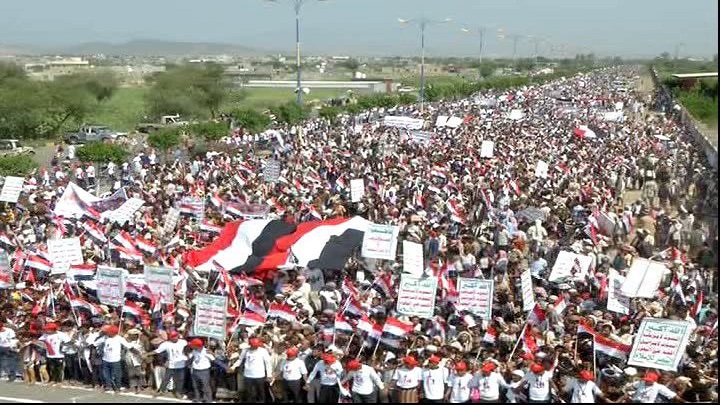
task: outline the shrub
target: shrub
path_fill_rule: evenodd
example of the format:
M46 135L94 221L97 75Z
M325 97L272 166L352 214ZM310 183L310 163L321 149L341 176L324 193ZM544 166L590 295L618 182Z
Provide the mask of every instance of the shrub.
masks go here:
M122 163L129 155L128 151L121 146L113 144L98 142L90 142L77 149L76 153L79 160L83 162L94 162L107 163L109 162Z
M29 174L32 170L37 168L38 164L30 157L25 155L20 156L0 156L0 175L5 176L14 176L23 177Z

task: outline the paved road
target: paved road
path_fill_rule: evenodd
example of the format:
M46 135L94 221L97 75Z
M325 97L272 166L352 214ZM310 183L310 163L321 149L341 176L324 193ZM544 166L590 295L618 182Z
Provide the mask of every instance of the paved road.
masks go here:
M75 387L50 387L38 385L28 386L21 382L9 383L4 381L0 383L0 403L120 403L164 403L191 402L184 400L180 400L170 397L162 397L154 398L150 395L146 394L138 394L122 392L117 394L107 394L103 392L99 392L89 388Z

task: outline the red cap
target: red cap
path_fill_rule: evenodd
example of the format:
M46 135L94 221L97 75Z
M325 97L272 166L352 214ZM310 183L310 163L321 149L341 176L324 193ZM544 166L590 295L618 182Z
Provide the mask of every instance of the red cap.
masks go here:
M291 347L286 350L286 356L289 357L295 357L297 356L299 352L298 348L294 347Z
M455 364L455 370L458 372L467 371L467 364L464 362L459 362Z
M528 352L524 352L521 356L522 359L525 360L534 360L534 356L532 353Z
M331 364L335 363L336 359L336 358L334 355L327 353L322 356L323 361L327 364Z
M251 338L249 341L249 345L253 348L258 348L262 346L263 345L262 341L258 338Z
M487 372L491 372L495 370L496 366L494 363L490 362L485 362L482 367L482 371Z
M541 373L544 371L544 367L540 364L536 363L533 363L530 368L530 370L534 373Z
M57 331L58 327L58 325L54 323L49 323L45 325L45 330L48 331Z
M416 359L414 357L410 356L407 356L403 358L403 362L406 366L410 367L414 367L418 365L418 363Z
M358 370L361 368L361 364L358 360L354 359L352 360L350 360L347 364L347 368L352 371Z
M651 371L647 371L644 377L644 381L650 383L656 383L659 379L659 375L656 373Z
M583 300L587 300L590 299L591 296L590 293L586 292L581 295L581 296Z
M108 325L106 329L106 333L111 336L114 336L118 334L119 332L119 327L116 325Z
M177 338L179 337L179 333L176 331L174 330L168 333L168 338L171 339Z
M434 364L439 364L441 360L441 359L439 356L433 355L427 360L431 363Z
M202 340L198 338L195 338L188 343L188 346L193 349L197 349L202 348L204 344Z
M581 370L579 374L580 379L584 381L590 381L594 380L594 376L592 372L588 370Z

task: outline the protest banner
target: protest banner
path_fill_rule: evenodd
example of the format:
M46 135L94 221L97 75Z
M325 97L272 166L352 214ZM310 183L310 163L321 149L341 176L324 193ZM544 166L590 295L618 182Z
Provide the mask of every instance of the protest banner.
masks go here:
M459 117L451 116L453 117L448 118L445 124L445 126L449 127L450 128L456 128L460 126L463 122L463 119Z
M611 268L610 267L608 277L608 293L607 310L625 315L630 314L630 299L622 294L622 286L625 281L625 277L619 275L617 271Z
M529 311L533 309L535 305L534 293L531 274L529 269L524 271L521 275L521 286L523 302L523 311Z
M435 135L435 133L427 131L411 131L410 134L411 139L415 142L420 143L427 145L432 139Z
M577 281L583 281L587 277L592 260L589 256L581 255L567 251L560 251L551 271L548 281L552 282Z
M403 272L410 274L416 277L422 277L424 270L424 262L423 245L418 243L412 242L404 239L403 244Z
M122 225L129 221L137 210L145 204L144 200L133 197L124 202L118 209L109 212L108 219L113 222Z
M628 361L628 365L672 371L676 371L679 363L684 354L692 330L690 322L683 321L644 317L635 337Z
M198 294L195 299L195 309L193 327L194 336L211 338L223 341L225 337L226 329L227 301L227 296L221 296L205 294Z
M456 309L467 311L485 320L490 320L492 313L492 305L494 284L492 280L485 280L473 278L458 278L458 285L457 290L459 294L456 305Z
M448 122L449 117L444 115L441 115L437 116L435 124L436 127L443 127L447 125L447 120Z
M9 259L7 254L4 250L0 250L0 289L7 289L12 287L14 283L14 279L12 269L11 270Z
M401 128L416 130L422 129L425 120L402 116L385 116L383 119L383 125L390 127Z
M609 236L613 236L614 226L615 228L615 223L613 219L605 212L601 212L596 217L599 230L604 235Z
M84 263L80 241L76 236L72 238L64 238L56 240L48 240L47 243L48 253L52 266L51 274L63 274L67 272L71 264L75 265Z
M436 293L438 281L436 277L417 278L410 275L402 275L400 282L396 310L400 313L407 316L416 316L429 319L433 318L435 303Z
M320 291L324 288L325 284L324 274L321 269L313 268L306 268L303 270L303 274L305 277L306 281L311 287L312 291Z
M281 168L280 162L276 160L269 160L263 170L263 177L265 182L276 182L280 176Z
M494 155L494 141L484 140L481 145L480 157L483 158L492 158Z
M4 182L2 189L0 193L0 201L15 203L17 203L19 197L23 189L24 179L21 177L10 176L6 176Z
M175 289L173 277L174 277L174 272L173 268L169 267L154 266L144 265L144 276L146 284L152 293L158 295L162 304L174 304L174 293Z
M364 179L351 179L350 182L351 202L357 202L361 201L362 197L364 196L365 188Z
M541 160L539 160L536 165L534 176L537 177L543 178L547 178L548 174L549 166L545 161Z
M514 109L509 113L508 118L511 120L519 120L523 119L525 115L523 111L518 109Z
M369 224L367 230L364 234L362 248L362 256L366 258L370 258L390 260L395 260L397 245L397 239L399 232L399 227L391 225Z
M124 269L105 266L98 266L96 273L97 297L101 304L117 307L124 305L124 299L126 288L125 271Z
M178 222L179 221L180 211L178 208L171 207L166 215L164 224L163 229L163 235L168 236L174 232Z
M637 257L635 257L627 274L626 279L622 286L622 292L626 297L633 298L654 298L665 272L670 271L664 263Z
M180 200L178 208L181 214L186 214L191 215L201 220L204 218L205 205L205 201L201 198L191 197L184 197Z

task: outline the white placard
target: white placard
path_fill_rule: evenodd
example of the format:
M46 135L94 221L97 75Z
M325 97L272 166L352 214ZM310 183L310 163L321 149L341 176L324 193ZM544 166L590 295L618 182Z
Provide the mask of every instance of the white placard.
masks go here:
M449 118L448 116L440 115L438 116L437 116L435 124L436 127L443 127L447 125L447 122Z
M365 191L365 185L363 179L351 179L350 182L351 202L359 202L363 198Z
M400 282L396 310L400 313L407 316L417 316L423 318L431 319L434 314L435 301L438 281L436 277L416 278L409 275L402 275Z
M401 116L387 116L383 118L383 125L390 127L401 128L416 130L422 129L424 125L424 120Z
M693 330L689 321L682 321L645 317L634 339L632 349L627 362L629 365L672 371L676 371L680 361L685 353L689 338Z
M165 218L165 221L163 229L163 235L169 235L173 233L176 227L179 220L180 214L180 210L173 207L169 209L169 210Z
M2 189L0 193L0 201L16 203L23 189L24 179L20 177L10 176L6 176Z
M480 157L483 158L493 158L494 154L494 141L484 140L481 145Z
M47 245L50 260L53 266L52 269L51 274L63 274L67 272L71 264L83 264L84 260L82 254L81 246L79 238L74 237L72 238L66 238L55 240L48 240Z
M456 128L460 126L463 122L463 118L452 116L447 121L445 125L448 127L452 128Z
M227 307L228 297L204 294L198 294L195 299L195 310L193 326L193 335L198 336L212 338L222 341L225 339L226 329Z
M370 258L390 260L395 260L397 245L397 239L399 232L398 226L389 225L369 224L367 229L364 234L362 249L362 256L366 258Z
M490 320L492 316L493 291L494 287L492 280L485 280L473 278L458 278L458 297L455 309L467 311L485 320Z
M174 277L174 269L169 267L152 266L146 265L144 267L144 275L146 284L152 293L159 296L161 303L166 304L174 304L174 295L175 289L173 277Z
M98 266L96 274L97 296L100 302L105 305L119 307L124 305L124 297L126 289L125 270L118 268L103 266Z
M549 164L542 160L538 160L535 170L535 177L547 178L549 169Z
M521 286L523 301L523 311L527 312L533 309L535 305L535 300L533 287L531 274L529 269L524 271L521 275Z
M112 221L121 225L122 225L129 221L137 210L145 204L144 200L133 197L124 202L118 209L111 211L108 217Z
M611 112L603 112L602 115L602 119L605 121L623 121L624 119L624 115L622 111L613 111Z
M630 299L622 294L622 286L625 281L625 277L619 275L617 271L611 268L608 275L608 283L607 292L608 296L607 307L608 311L610 311L625 315L630 314Z
M509 119L514 120L519 120L523 119L525 115L523 111L518 109L512 109L508 117Z
M571 280L581 282L585 280L593 259L588 256L582 255L567 251L560 251L560 252L554 264L550 275L548 281L553 282L560 282Z
M429 144L434 137L435 133L427 131L411 131L410 133L410 137L412 141L419 143L425 144L425 145Z
M597 221L598 227L600 231L603 235L609 236L613 236L614 229L615 225L614 221L606 212L602 212L596 217Z
M634 258L631 266L627 274L625 282L622 287L622 293L629 298L654 298L656 294L665 272L669 270L664 263L637 257Z
M403 244L403 272L410 274L416 277L421 277L424 272L424 262L423 245L418 243L412 242L404 239Z

